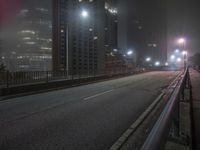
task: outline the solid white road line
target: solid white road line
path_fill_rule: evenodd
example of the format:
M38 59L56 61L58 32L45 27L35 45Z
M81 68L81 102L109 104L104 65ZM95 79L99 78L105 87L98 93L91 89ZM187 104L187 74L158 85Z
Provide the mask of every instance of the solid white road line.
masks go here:
M110 90L100 93L94 95L89 97L84 98L84 100L87 100L100 96L113 91L113 90L114 89Z

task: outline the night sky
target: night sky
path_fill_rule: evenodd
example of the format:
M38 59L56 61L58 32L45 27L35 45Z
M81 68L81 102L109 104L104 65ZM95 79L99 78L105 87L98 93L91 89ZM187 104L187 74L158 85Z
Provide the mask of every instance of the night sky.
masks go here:
M169 50L173 50L173 49L177 48L177 46L176 39L182 36L186 38L187 42L186 47L191 55L197 52L200 52L200 6L200 2L197 0L170 0L169 2L168 0L167 10L168 26L167 24L168 30L168 46Z
M200 52L200 4L199 0L163 0L164 3L166 3L167 25L166 24L167 29L168 41L168 49L169 51L179 47L178 46L175 42L177 38L182 37L180 36L186 37L187 41L187 46L186 44L187 49L191 52L189 53L192 54L196 52ZM6 13L9 13L8 10L13 10L14 6L14 3L17 9L21 6L28 6L38 5L45 6L51 8L51 0L1 0L1 7L8 8ZM154 7L155 4L156 6L156 0L152 0L147 3L146 0L140 0L140 7L138 4L138 7L134 5L133 6L134 1L139 1L137 0L129 0L128 4L130 4L131 9L135 10L136 13L149 7ZM1 9L1 13L0 18L2 22L3 15L6 16L5 13L6 9ZM128 15L131 16L129 17L135 18L135 13L132 13ZM156 8L154 13L154 14L158 14L161 12L156 12ZM151 21L150 17L148 21ZM140 14L142 19L142 14ZM10 6L8 6L9 4L10 2Z
M161 25L162 25L159 18L163 13L164 11L165 15L165 18L163 19L163 23L166 24L165 29L166 27L167 41L167 46L168 54L178 48L180 49L180 47L177 43L177 39L181 37L184 37L187 41L186 48L189 52L190 56L197 52L200 52L200 1L198 0L147 0L149 1L143 0L129 0L128 4L129 8L133 11L129 14L129 19L127 20L130 20L130 18L138 18L143 22L144 30L146 25L147 31L153 31L156 35L157 33L155 32L160 32ZM161 6L159 9L159 3L162 3L165 7L161 8ZM155 26L157 26L157 31L155 30ZM149 33L148 32L145 34L149 35ZM131 28L128 30L132 30Z

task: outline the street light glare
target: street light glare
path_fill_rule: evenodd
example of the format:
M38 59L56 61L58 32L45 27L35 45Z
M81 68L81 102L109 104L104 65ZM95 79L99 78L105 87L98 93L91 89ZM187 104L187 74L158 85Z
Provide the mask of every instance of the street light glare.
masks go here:
M175 58L175 56L173 55L171 55L171 59L174 60Z
M148 57L146 59L147 62L151 61L151 59L152 58Z
M179 53L180 51L181 50L177 49L176 48L175 53Z
M181 58L177 58L177 62L181 62L183 60Z
M88 12L85 10L84 9L81 13L82 17L86 18L87 16L88 18Z
M158 61L156 61L155 64L155 66L160 66L160 62Z
M131 50L127 52L127 55L132 55L133 53L133 51Z
M184 38L180 38L178 41L179 44L183 44L185 41L185 39Z
M187 55L187 51L183 51L182 54L183 55Z

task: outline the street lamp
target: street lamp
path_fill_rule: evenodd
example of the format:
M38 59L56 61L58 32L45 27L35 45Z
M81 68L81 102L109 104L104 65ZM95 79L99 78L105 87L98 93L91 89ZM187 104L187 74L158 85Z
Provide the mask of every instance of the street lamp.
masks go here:
M150 56L149 58L148 56L146 59L146 62L150 62L151 60Z
M182 54L184 58L184 69L186 69L187 53L187 51L185 51L185 44L186 40L184 38L180 38L179 40L178 38L178 43L182 45Z
M127 53L128 56L132 55L133 53L132 49L131 51L130 49Z
M88 11L84 10L82 10L81 15L83 18L87 18L88 16Z
M180 51L181 50L177 49L176 48L175 53L179 53Z
M175 59L175 55L171 55L171 57L170 57L172 61Z
M182 61L182 59L181 58L177 58L177 61L178 63Z
M184 69L186 69L187 65L186 67L187 61L187 56L188 52L187 51L183 51L182 53L184 61Z
M187 51L183 51L182 54L183 55L187 55Z
M156 61L155 64L155 66L160 66L160 62L158 61Z
M178 38L178 43L181 44L185 43L185 39L184 38L180 38L179 40Z

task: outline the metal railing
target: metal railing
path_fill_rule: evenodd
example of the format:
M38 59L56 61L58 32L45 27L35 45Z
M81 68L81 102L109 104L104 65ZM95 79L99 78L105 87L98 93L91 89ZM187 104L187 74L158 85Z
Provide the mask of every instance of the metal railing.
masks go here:
M98 77L105 76L111 76L123 74L129 74L136 73L136 71L135 72L131 71L123 70L116 70L111 72L95 73L80 73L71 75L66 71L56 71L58 72L52 71L38 71L20 72L8 72L10 71L4 72L0 72L0 89L2 88L14 86L30 84L45 83L59 81L66 80L70 80L81 79ZM142 71L137 71L137 72L141 72Z
M161 114L156 122L147 138L142 147L141 150L160 150L164 149L165 144L169 135L169 133L172 135L173 136L177 138L181 137L180 129L179 128L180 126L179 117L180 119L179 102L182 100L180 99L184 99L184 92L185 88L190 88L191 85L190 82L188 67L184 72L179 80L176 85L175 89L165 107ZM173 132L174 133L171 133L169 132Z

